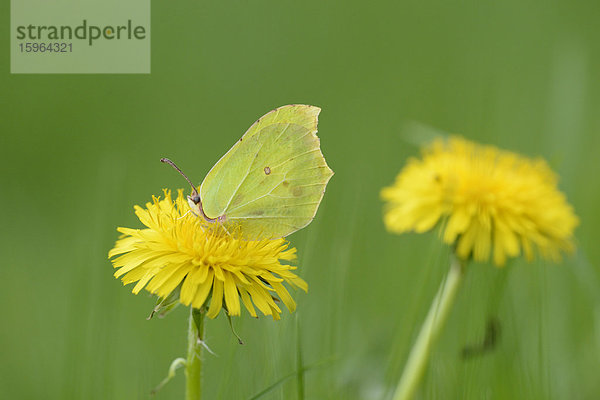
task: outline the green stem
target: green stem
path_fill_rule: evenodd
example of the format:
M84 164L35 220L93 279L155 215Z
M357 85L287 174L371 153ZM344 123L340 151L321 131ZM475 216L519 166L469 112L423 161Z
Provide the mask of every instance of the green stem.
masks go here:
M296 361L297 393L297 400L304 400L305 395L304 390L304 374L305 370L303 362L300 325L298 313L296 315L296 340L297 338L296 347Z
M422 378L431 350L437 339L444 325L465 272L464 266L453 254L449 271L445 280L441 285L436 295L410 354L401 378L393 397L393 400L408 400L412 398Z
M204 326L204 318L205 314L199 310L190 307L190 312L188 328L188 348L185 372L186 378L186 400L201 400L201 380L202 358L202 345Z

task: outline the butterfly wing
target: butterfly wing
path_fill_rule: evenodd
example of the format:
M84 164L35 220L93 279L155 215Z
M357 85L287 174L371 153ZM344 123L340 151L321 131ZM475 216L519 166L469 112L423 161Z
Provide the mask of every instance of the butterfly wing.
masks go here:
M284 237L308 225L314 217L332 173L321 152L319 139L316 135L320 108L306 105L292 105L281 107L268 113L253 124L240 140L221 158L204 179L200 189L205 214L212 219L225 214L225 224L239 226L244 236L252 239Z

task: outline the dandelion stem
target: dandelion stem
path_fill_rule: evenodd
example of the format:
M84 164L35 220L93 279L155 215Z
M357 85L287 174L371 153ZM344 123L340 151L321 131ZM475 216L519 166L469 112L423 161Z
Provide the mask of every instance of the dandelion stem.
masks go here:
M186 377L186 400L201 400L201 380L202 358L202 353L203 349L202 345L204 329L204 319L205 313L200 310L190 307L190 312L188 330L188 349L185 373Z
M416 341L412 348L401 378L393 397L393 400L408 400L412 398L422 378L431 350L437 339L444 325L465 272L464 264L459 261L453 254L451 264L447 277L441 285L433 301L426 318L422 326Z

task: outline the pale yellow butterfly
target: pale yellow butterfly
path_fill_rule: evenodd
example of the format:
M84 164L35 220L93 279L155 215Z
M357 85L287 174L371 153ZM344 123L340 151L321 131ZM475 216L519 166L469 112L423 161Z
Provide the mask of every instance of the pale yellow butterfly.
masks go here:
M320 150L320 141L316 134L320 108L308 105L288 105L277 108L258 119L234 145L213 167L206 176L198 191L184 173L169 159L160 159L176 168L192 185L192 195L187 197L192 212L211 223L219 223L229 231L241 232L244 238L251 239L276 238L284 237L308 225L314 217L324 194L327 183L333 174Z

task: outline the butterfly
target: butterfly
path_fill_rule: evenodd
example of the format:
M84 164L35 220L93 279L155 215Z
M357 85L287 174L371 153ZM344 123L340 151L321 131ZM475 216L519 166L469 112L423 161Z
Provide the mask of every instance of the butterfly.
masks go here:
M211 224L220 224L230 231L240 231L243 237L252 240L284 237L308 225L313 219L324 194L327 184L334 173L328 166L320 148L320 141L316 134L320 108L308 105L286 105L271 111L257 120L221 159L209 171L198 190L181 170L171 160L164 158L160 160L169 164L181 173L192 187L192 194L187 197L191 211Z

